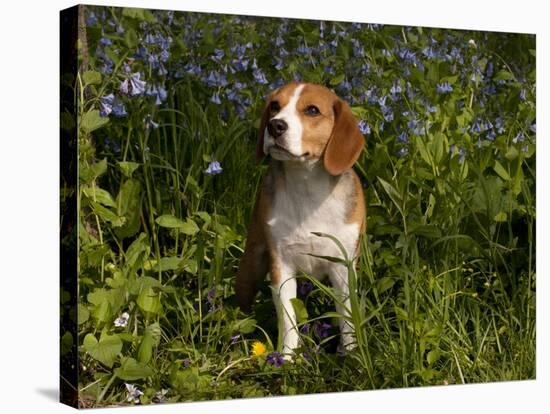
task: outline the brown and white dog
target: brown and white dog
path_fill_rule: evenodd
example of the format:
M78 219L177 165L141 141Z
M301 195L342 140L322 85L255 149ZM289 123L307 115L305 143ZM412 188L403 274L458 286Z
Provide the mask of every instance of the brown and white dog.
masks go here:
M271 156L269 168L263 180L253 212L244 254L241 260L236 280L236 292L239 305L244 311L249 311L259 285L269 271L277 315L282 326L283 352L288 356L300 345L294 310L290 300L297 295L296 273L303 271L319 279L328 276L343 305L336 304L336 310L345 317L350 307L347 271L344 265L308 255L342 257L341 252L331 239L315 236L311 232L323 232L334 236L342 243L350 258L357 258L360 235L365 229L365 204L360 180L352 168L364 145L364 139L348 105L327 88L314 84L293 82L275 90L269 95L262 118L256 153L257 160L261 161L266 154ZM353 328L345 319L340 318L341 343L347 349L354 346Z

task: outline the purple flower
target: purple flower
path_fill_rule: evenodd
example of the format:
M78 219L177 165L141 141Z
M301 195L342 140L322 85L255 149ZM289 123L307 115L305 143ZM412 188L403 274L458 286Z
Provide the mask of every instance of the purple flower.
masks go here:
M112 109L112 112L114 116L119 117L123 117L127 115L126 109L122 101L115 99Z
M371 132L370 126L369 125L365 120L361 120L358 124L359 129L363 135L369 135Z
M313 285L310 281L303 281L299 283L299 288L298 288L301 295L304 296L308 295L313 289L314 286Z
M408 152L406 147L402 147L397 153L397 156L400 158L404 157L407 153Z
M149 96L156 97L155 102L156 105L160 105L167 97L167 92L164 88L163 86L154 84L149 84L146 91L146 95Z
M103 36L103 37L100 38L99 43L104 46L111 46L112 44L112 40Z
M236 343L237 343L238 339L240 338L240 334L236 334L238 335L231 336L230 340L230 344L232 345Z
M206 170L205 171L206 174L212 175L216 175L222 172L223 170L220 163L217 161L213 161L211 162L210 162Z
M140 79L140 74L141 73L137 72L133 74L132 74L130 78L130 88L131 86L130 94L131 96L135 96L143 94L145 92L145 88L146 82L141 80Z
M221 103L221 100L219 96L219 92L215 92L212 96L210 100L212 102L218 105L222 104Z
M443 94L452 92L453 89L449 82L444 82L442 83L437 85L436 89L438 94Z
M397 141L401 143L406 144L408 143L408 135L406 131L402 131L401 134L398 135L397 140Z
M310 331L311 325L308 321L307 323L303 324L300 328L300 332L305 335L308 335Z
M266 359L267 363L274 366L279 367L283 365L285 361L283 357L280 353L276 352L270 352L266 357Z
M191 365L191 361L188 359L186 359L182 361L182 365L185 367L189 367Z
M128 79L126 79L120 84L119 89L120 93L124 95L127 95L129 90L129 84Z
M105 117L109 115L112 111L113 109L114 97L114 96L111 92L111 94L104 96L100 98L100 116Z
M532 124L531 124L529 128L532 132L536 134L536 124L534 123Z
M98 20L97 17L94 12L90 12L86 20L86 22L88 26L92 26L96 24L97 24Z
M267 84L269 83L261 69L257 68L258 69L254 69L253 74L254 78L258 83L263 84Z
M523 142L525 138L523 133L521 132L520 132L513 138L512 142L515 144L517 144L519 142Z
M320 338L324 338L328 337L329 333L329 329L331 328L331 325L325 322L316 321L314 324L313 329L316 336Z

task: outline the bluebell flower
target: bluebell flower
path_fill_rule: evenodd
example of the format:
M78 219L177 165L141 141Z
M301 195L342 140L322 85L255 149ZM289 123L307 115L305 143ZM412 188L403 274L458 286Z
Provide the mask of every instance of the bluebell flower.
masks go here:
M453 89L449 82L442 82L444 83L437 84L436 91L437 89L437 93L442 94L448 93L452 92Z
M494 130L491 130L487 133L486 138L486 139L490 141L494 141L495 137L496 139L496 134Z
M452 46L450 54L457 62L457 63L462 64L464 63L463 60L462 56L460 52L457 48L456 46Z
M105 117L109 115L112 111L113 109L114 97L114 96L111 92L111 94L104 96L100 98L100 116Z
M320 21L319 28L319 34L322 39L324 36L325 25L324 21Z
M100 44L104 46L111 46L112 44L112 40L103 36L102 36L99 41Z
M258 68L258 69L253 70L253 76L256 81L257 82L261 84L267 84L269 83L265 76L265 75L262 70Z
M144 117L144 123L145 129L151 129L149 128L156 129L159 127L159 126L160 125L152 120L152 116L149 114Z
M279 49L279 56L281 57L285 57L289 56L290 53L283 47Z
M150 33L148 33L145 37L143 41L146 44L152 45L156 43L156 41L154 35Z
M495 120L495 126L499 134L502 134L504 130L504 121L501 117L497 117Z
M276 56L274 56L273 59L274 59L276 63L275 64L275 68L278 70L282 70L284 68L284 64L283 59L280 58Z
M143 94L145 92L145 88L146 82L140 79L140 74L141 73L137 72L132 74L129 79L125 79L120 87L120 92L124 94L130 94L131 96L135 96Z
M436 58L437 56L437 54L433 47L426 47L422 50L422 54L427 57L428 60L432 60Z
M493 74L493 63L489 61L485 69L486 76L489 78L491 78Z
M282 39L281 35L278 35L275 40L275 45L278 47L282 46L285 43L283 37Z
M387 57L391 57L392 55L390 51L384 48L384 49L381 50L382 56Z
M183 69L188 73L195 75L200 75L202 72L200 65L196 65L190 62L185 65Z
M167 62L170 56L170 54L168 50L164 49L160 52L159 56L159 60L164 63Z
M483 92L489 95L493 95L497 93L496 87L493 83L486 85L483 90Z
M536 124L534 123L532 124L531 124L529 128L532 132L536 134Z
M217 62L220 62L221 60L225 55L225 53L223 49L214 49L214 54L212 57L213 60Z
M230 340L230 344L232 345L236 343L237 343L238 339L240 338L240 334L236 334L236 335L231 336Z
M399 82L400 81L395 81L390 89L391 98L395 101L399 96L397 95L400 94L402 92L402 88Z
M402 147L402 149L401 147L397 153L397 156L400 158L404 157L408 152L407 148L406 147Z
M235 81L233 87L238 90L241 90L247 87L247 84L239 81Z
M363 135L368 135L372 132L371 131L369 124L365 120L361 120L360 122L359 120L358 127L359 129Z
M232 62L233 65L237 71L243 71L247 70L249 62L249 60L247 59L242 58L238 59L234 59Z
M307 55L311 53L311 48L306 46L306 45L302 43L296 50L297 53L300 54Z
M285 81L282 79L280 78L270 84L269 87L270 90L276 89L277 88L283 85L284 85Z
M210 99L210 101L218 105L222 104L221 103L221 100L219 96L219 92L214 92L214 93Z
M90 12L86 20L87 25L89 26L93 26L97 24L98 20L96 15L93 11L91 12Z
M525 138L523 133L521 132L519 132L512 140L513 143L516 144L519 142L523 142Z
M409 142L408 137L408 135L406 131L404 130L398 135L397 140L397 141L401 143L406 144Z
M425 135L426 133L426 129L424 125L423 127L419 121L415 119L411 119L407 124L408 128L416 135Z
M151 84L147 87L146 96L156 97L155 104L159 106L162 102L166 100L167 96L167 92L165 88L161 85Z
M220 174L223 170L220 163L217 161L213 161L211 162L210 162L206 170L205 169L205 173L211 175L215 175Z
M126 109L122 101L115 99L112 109L112 114L117 117L123 117L127 115Z

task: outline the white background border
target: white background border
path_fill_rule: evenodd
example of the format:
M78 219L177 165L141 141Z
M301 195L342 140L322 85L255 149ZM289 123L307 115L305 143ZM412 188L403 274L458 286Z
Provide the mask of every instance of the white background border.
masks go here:
M0 256L0 381L1 410L5 412L72 412L70 408L57 403L58 365L58 234L59 212L58 63L59 49L58 34L59 10L74 5L68 1L54 0L39 2L14 0L3 5L0 27L0 89L1 93L0 172L1 185L0 212L1 245ZM98 4L226 13L292 17L452 28L537 33L537 130L538 134L537 203L538 218L537 343L537 380L533 381L329 394L249 400L178 404L151 407L104 409L105 413L147 412L174 413L300 412L305 409L320 412L395 412L399 411L430 413L541 413L550 409L550 388L548 358L544 358L549 341L548 329L543 329L549 309L542 301L548 289L544 271L549 269L547 249L548 211L548 193L545 189L549 164L542 163L549 154L544 137L544 109L550 110L548 89L544 75L548 76L549 30L545 0L501 1L462 0L448 1L407 0L395 1L339 0L335 1L265 0L258 1L164 0L121 1L94 1Z

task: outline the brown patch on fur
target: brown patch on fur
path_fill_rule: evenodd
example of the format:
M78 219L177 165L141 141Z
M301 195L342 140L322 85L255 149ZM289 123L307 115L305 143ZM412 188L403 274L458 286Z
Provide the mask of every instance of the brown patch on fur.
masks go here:
M309 152L309 159L320 159L331 136L334 125L334 118L333 103L337 98L335 94L325 87L313 84L305 84L296 106L296 110L299 115L303 127L302 138L302 149L304 153ZM321 114L314 116L310 116L305 113L306 109L312 105L316 106L319 110Z
M324 164L327 171L332 175L339 175L350 169L357 160L361 152L364 145L364 138L358 127L357 121L353 115L348 104L337 97L333 107L335 118L334 125L331 136L326 147L324 155Z

